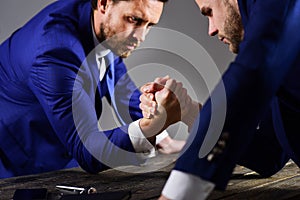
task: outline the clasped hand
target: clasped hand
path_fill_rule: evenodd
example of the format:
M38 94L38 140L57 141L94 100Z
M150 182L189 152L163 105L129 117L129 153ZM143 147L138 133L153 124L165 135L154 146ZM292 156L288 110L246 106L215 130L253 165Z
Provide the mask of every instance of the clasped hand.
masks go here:
M188 125L189 129L191 128L197 115L202 105L194 101L191 98L188 94L186 88L184 88L182 83L170 78L169 75L161 78L157 78L152 82L148 83L141 87L142 94L140 97L140 107L143 113L143 117L149 119L154 118L158 118L165 121L165 125L168 126L181 120Z

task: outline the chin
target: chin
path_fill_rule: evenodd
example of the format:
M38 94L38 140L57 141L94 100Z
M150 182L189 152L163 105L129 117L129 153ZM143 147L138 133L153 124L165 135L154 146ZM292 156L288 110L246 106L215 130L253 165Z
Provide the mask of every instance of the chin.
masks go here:
M232 53L237 54L238 52L238 47L236 47L232 45L231 46L230 44L229 49Z
M131 51L128 51L120 55L120 57L125 58L129 57L131 55Z
M238 54L239 51L238 48L236 48L231 51L233 52L231 53Z

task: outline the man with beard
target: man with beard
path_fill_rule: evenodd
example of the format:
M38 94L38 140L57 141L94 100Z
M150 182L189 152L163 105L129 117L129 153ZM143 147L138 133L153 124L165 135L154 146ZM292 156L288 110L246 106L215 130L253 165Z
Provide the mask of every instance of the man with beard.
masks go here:
M263 177L268 177L279 171L290 158L300 167L300 149L298 144L300 139L300 80L300 37L297 33L300 29L300 1L290 0L196 0L202 14L209 19L209 35L213 36L217 35L220 40L229 45L229 49L237 55L203 107L198 121L194 124L194 128L162 192L161 200L166 199L205 199L214 188L224 190L231 176L234 167L238 164L245 166L257 172ZM222 120L217 116L220 107L226 107L224 126ZM150 106L151 100L143 95L141 108ZM206 155L202 155L203 146L209 146L208 142L213 144ZM153 93L155 84L149 84L144 90ZM217 127L219 123L223 125L221 132L217 132ZM214 134L218 136L214 142L210 140ZM221 94L224 87L225 93Z
M150 28L158 23L166 0L92 0L60 0L48 6L17 31L0 46L0 174L1 178L37 173L78 166L91 173L95 173L108 168L123 165L139 165L155 154L156 135L160 133L171 124L178 121L177 109L179 105L174 95L168 95L171 91L165 90L161 93L163 101L158 101L158 105L165 107L166 118L141 119L143 114L139 108L139 99L140 93L135 85L128 75L125 66L121 57L127 57L144 39ZM102 110L101 97L107 99L115 111L120 127L110 130L102 131L98 129L98 123ZM165 134L162 141L159 145L163 152L176 152L182 147L183 142L173 140ZM168 80L166 84L178 90L183 89L175 80ZM165 105L176 105L171 108Z

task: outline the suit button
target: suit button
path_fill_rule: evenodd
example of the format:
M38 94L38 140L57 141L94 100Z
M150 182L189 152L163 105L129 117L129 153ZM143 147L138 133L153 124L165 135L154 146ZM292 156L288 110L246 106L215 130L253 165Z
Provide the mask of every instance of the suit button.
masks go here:
M207 160L211 162L212 161L213 161L221 155L224 151L227 145L227 144L229 137L229 133L227 132L223 132L225 133L222 133L218 141L210 153L208 154L207 159Z
M214 157L214 154L208 154L207 159L209 162L213 161Z

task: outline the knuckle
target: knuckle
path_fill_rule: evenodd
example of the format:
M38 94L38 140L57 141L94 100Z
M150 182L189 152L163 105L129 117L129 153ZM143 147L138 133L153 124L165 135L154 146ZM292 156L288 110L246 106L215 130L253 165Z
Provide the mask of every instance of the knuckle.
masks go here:
M178 82L177 85L179 88L183 88L183 86L182 82Z
M144 96L143 95L145 94L142 94L139 98L140 101L143 101Z
M139 107L142 111L143 109L143 104L141 103L140 102Z

